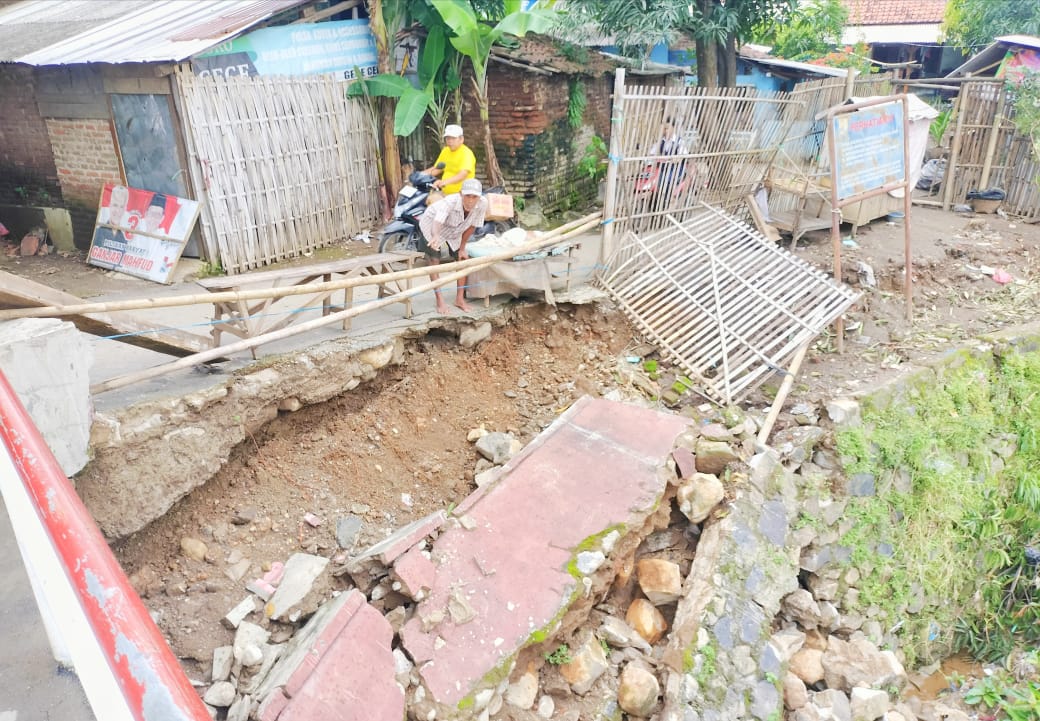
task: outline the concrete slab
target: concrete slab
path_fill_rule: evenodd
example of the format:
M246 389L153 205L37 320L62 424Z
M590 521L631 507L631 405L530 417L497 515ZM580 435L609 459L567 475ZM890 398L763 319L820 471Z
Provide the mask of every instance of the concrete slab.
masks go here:
M368 604L360 592L351 589L338 599L332 612L321 619L320 627L308 634L309 645L291 654L272 674L284 680L284 685L274 689L262 702L259 718L266 721L399 721L404 715L404 694L395 679L395 666L391 648L393 630L383 616Z
M540 642L581 591L582 582L571 566L577 552L595 547L598 536L613 528L641 525L658 504L667 487L666 461L676 439L688 427L685 419L638 407L587 397L580 400L505 466L498 481L475 492L476 500L462 504L475 524L471 530L449 524L432 546L437 573L430 595L402 630L402 644L410 654L425 661L418 667L429 696L438 703L455 708L477 689L481 680L527 645Z

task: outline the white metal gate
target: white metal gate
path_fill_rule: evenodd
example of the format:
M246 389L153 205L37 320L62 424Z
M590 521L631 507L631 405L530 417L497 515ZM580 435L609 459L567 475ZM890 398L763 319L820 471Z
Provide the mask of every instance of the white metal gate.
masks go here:
M364 101L345 98L345 83L334 76L201 78L182 66L177 75L193 180L202 201L201 230L208 260L219 263L227 273L238 273L308 252L346 239L369 228L381 218L381 197L377 175L376 134Z

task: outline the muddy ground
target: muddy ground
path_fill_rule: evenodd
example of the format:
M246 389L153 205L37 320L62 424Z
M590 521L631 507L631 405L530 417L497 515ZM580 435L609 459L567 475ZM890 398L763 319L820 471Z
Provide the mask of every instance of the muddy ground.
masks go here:
M496 330L490 340L474 351L461 350L454 337L431 334L411 347L405 364L330 403L282 416L240 449L216 478L181 502L167 516L114 548L176 652L196 678L216 647L232 640L218 620L245 596L244 584L299 549L340 558L349 553L336 544L336 520L354 514L364 519L357 549L380 539L403 524L460 501L471 492L479 460L466 433L482 425L490 431L509 431L526 444L576 397L619 389L626 398L643 393L624 379L625 357L653 355L622 317L596 305L549 308L531 303L519 311L525 322ZM859 229L854 247L842 246L846 281L863 291L863 298L847 316L845 354L837 355L834 333L825 334L812 348L788 403L818 401L844 392L865 390L907 368L981 333L1033 320L1040 277L1040 228L993 215L971 217L916 207L911 217L915 317L907 323L903 295L903 225L880 221ZM119 289L120 277L85 265L81 254L0 259L0 268L85 297ZM828 272L833 262L831 239L824 233L801 238L796 254ZM189 560L180 550L185 536L207 543L206 561ZM746 405L763 408L771 402L770 382L748 397ZM344 251L371 252L368 246L357 245ZM705 402L693 396L684 402L696 405Z

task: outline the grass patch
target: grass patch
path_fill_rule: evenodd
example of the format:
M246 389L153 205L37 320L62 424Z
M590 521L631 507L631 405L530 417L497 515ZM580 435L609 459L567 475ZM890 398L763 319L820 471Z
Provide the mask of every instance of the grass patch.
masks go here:
M848 473L870 473L883 481L901 471L910 476L910 488L891 482L879 482L877 496L849 499L844 520L852 525L840 542L852 552L848 563L860 570L858 610L880 607L890 628L899 624L900 642L910 664L957 647L967 649L980 659L991 660L1005 655L1018 643L1040 643L1040 591L1035 583L1022 582L1036 576L1025 560L1025 549L1040 542L1040 409L1040 353L1007 355L997 363L966 356L939 374L935 384L910 388L902 399L881 410L864 408L864 426L841 431L837 443ZM1010 440L1016 451L1001 470L997 446ZM923 613L908 613L927 601Z

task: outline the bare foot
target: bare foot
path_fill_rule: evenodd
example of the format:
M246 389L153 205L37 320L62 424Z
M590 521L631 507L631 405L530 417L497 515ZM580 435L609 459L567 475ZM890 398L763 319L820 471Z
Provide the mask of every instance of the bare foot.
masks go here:
M436 311L440 314L447 315L451 313L451 308L445 303L441 302L436 304Z
M473 308L464 301L457 301L454 305L462 311L466 313L472 312Z

